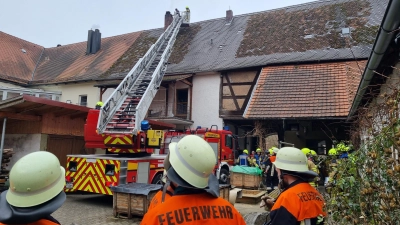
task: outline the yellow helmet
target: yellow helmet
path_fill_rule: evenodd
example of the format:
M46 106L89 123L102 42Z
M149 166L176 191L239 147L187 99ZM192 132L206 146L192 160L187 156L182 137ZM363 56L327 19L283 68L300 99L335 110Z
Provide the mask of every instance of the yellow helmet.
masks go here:
M309 154L311 150L308 148L302 148L301 150L305 155Z
M261 152L261 150L262 149L258 148L257 147L256 152Z
M103 102L102 101L99 101L95 104L98 106L102 107L103 106Z
M210 144L202 138L196 135L187 135L177 142L171 142L169 145L169 161L170 167L167 172L167 175L170 180L181 186L193 187L203 189L208 186L209 177L212 173L217 162L216 154Z
M248 154L249 154L247 149L245 149L244 148L243 153Z
M331 148L328 152L328 155L337 155L337 152L335 148Z

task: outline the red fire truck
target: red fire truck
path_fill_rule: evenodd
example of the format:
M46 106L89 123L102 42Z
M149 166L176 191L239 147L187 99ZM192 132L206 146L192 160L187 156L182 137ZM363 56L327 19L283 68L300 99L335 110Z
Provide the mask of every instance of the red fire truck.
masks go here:
M169 142L177 141L185 135L194 134L202 136L213 148L218 159L215 172L221 183L228 183L229 169L234 163L234 144L232 132L225 130L219 130L216 125L209 128L199 128L195 130L171 131L151 129L149 121L145 120L145 116L154 97L158 90L165 72L170 53L180 27L184 21L188 22L186 15L181 16L175 15L171 24L148 51L135 65L99 110L90 110L86 122L84 135L87 148L99 148L106 149L107 154L81 155L68 155L66 170L66 192L77 190L112 195L110 187L134 182L139 183L157 183L161 180L164 168L164 160L168 151Z
M168 146L170 142L177 142L186 135L193 134L203 137L213 148L218 159L215 170L215 174L219 179L221 183L228 183L230 167L234 165L234 139L231 131L225 130L221 130L216 126L211 126L211 128L203 128L199 127L195 130L176 131L152 130L142 131L136 137L131 149L120 148L122 149L108 148L104 142L104 136L97 134L96 129L98 117L100 111L94 109L89 111L85 126L85 140L87 148L99 148L106 149L106 154L92 155L68 155L67 159L66 176L66 191L83 191L111 195L110 187L133 182L146 183L151 183L155 184L160 182L163 174L164 159L169 150ZM117 134L113 136L113 142L120 142L118 139L126 138L126 136Z

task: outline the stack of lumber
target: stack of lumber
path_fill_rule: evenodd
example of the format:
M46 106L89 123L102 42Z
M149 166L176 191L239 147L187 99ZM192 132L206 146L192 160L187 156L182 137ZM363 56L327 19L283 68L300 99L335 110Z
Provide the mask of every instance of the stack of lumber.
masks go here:
M3 152L1 165L0 170L0 192L9 188L5 186L8 179L10 170L5 169L8 167L8 166L11 160L11 158L14 152L13 153L13 149L4 149Z

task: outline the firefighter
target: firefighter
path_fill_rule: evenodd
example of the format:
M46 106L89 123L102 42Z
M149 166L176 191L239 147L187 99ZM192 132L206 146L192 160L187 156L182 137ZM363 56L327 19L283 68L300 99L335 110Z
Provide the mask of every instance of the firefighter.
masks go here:
M287 225L308 224L313 225L317 224L317 221L321 222L326 215L323 209L325 203L321 194L307 182L312 179L319 175L307 168L307 157L300 151L302 150L292 147L282 147L278 153L274 165L276 166L280 181L280 186L283 190L276 200L267 201L267 205L273 203L271 208L270 221L266 224L271 225L283 224Z
M319 172L318 168L313 161L313 159L311 155L308 155L307 165L309 170L314 172L318 174L319 174ZM316 188L318 187L319 177L318 175L316 178L309 182L311 186L314 186L312 187Z
M167 183L171 183L176 186L173 197L170 198L163 203L149 211L145 215L141 223L142 225L175 224L236 224L245 225L245 222L240 213L226 200L218 197L219 189L218 181L209 184L212 174L213 170L217 161L214 150L205 140L196 135L187 135L177 143L172 142L169 146L170 152L164 162L164 166L167 171Z
M278 178L277 174L276 169L273 163L275 161L276 157L276 155L279 151L279 149L275 147L272 148L272 153L268 160L266 162L266 168L264 172L266 175L266 181L267 191L272 191L272 190L277 188L278 186Z
M241 155L240 154L237 160L238 165L239 163L239 166L246 166L250 165L248 163L248 150L246 149L244 149Z
M100 110L100 109L103 105L103 102L102 101L98 101L96 104L95 109Z
M163 176L161 180L163 184L163 185L162 189L158 192L156 194L152 199L149 206L148 210L149 210L155 207L161 203L162 203L172 196L175 188L173 185L166 185L166 178L167 172L164 168ZM164 187L167 190L163 191ZM163 193L165 193L164 195L163 197Z
M256 163L259 168L261 168L261 166L260 162L262 162L259 160L263 160L261 158L261 152L262 152L260 148L257 148L256 150L256 154L254 156L256 160Z
M0 224L10 224L49 225L61 224L55 219L51 215L65 202L66 196L63 190L65 183L65 170L60 165L59 161L56 156L51 153L44 151L37 151L24 156L15 163L10 172L9 181L10 179L10 188L0 194Z

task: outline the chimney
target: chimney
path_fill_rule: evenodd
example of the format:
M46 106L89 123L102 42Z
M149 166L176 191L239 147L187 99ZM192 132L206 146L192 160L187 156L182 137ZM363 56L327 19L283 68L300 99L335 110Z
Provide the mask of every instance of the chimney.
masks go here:
M98 52L100 50L101 46L101 34L99 30L100 29L95 29L95 31L91 30L88 31L88 35L87 46L86 54L94 54Z
M226 23L230 23L233 19L233 11L230 9L226 11Z
M173 18L172 13L171 15L170 11L167 11L165 15L165 22L164 29L165 31L168 27L168 26L172 24Z

